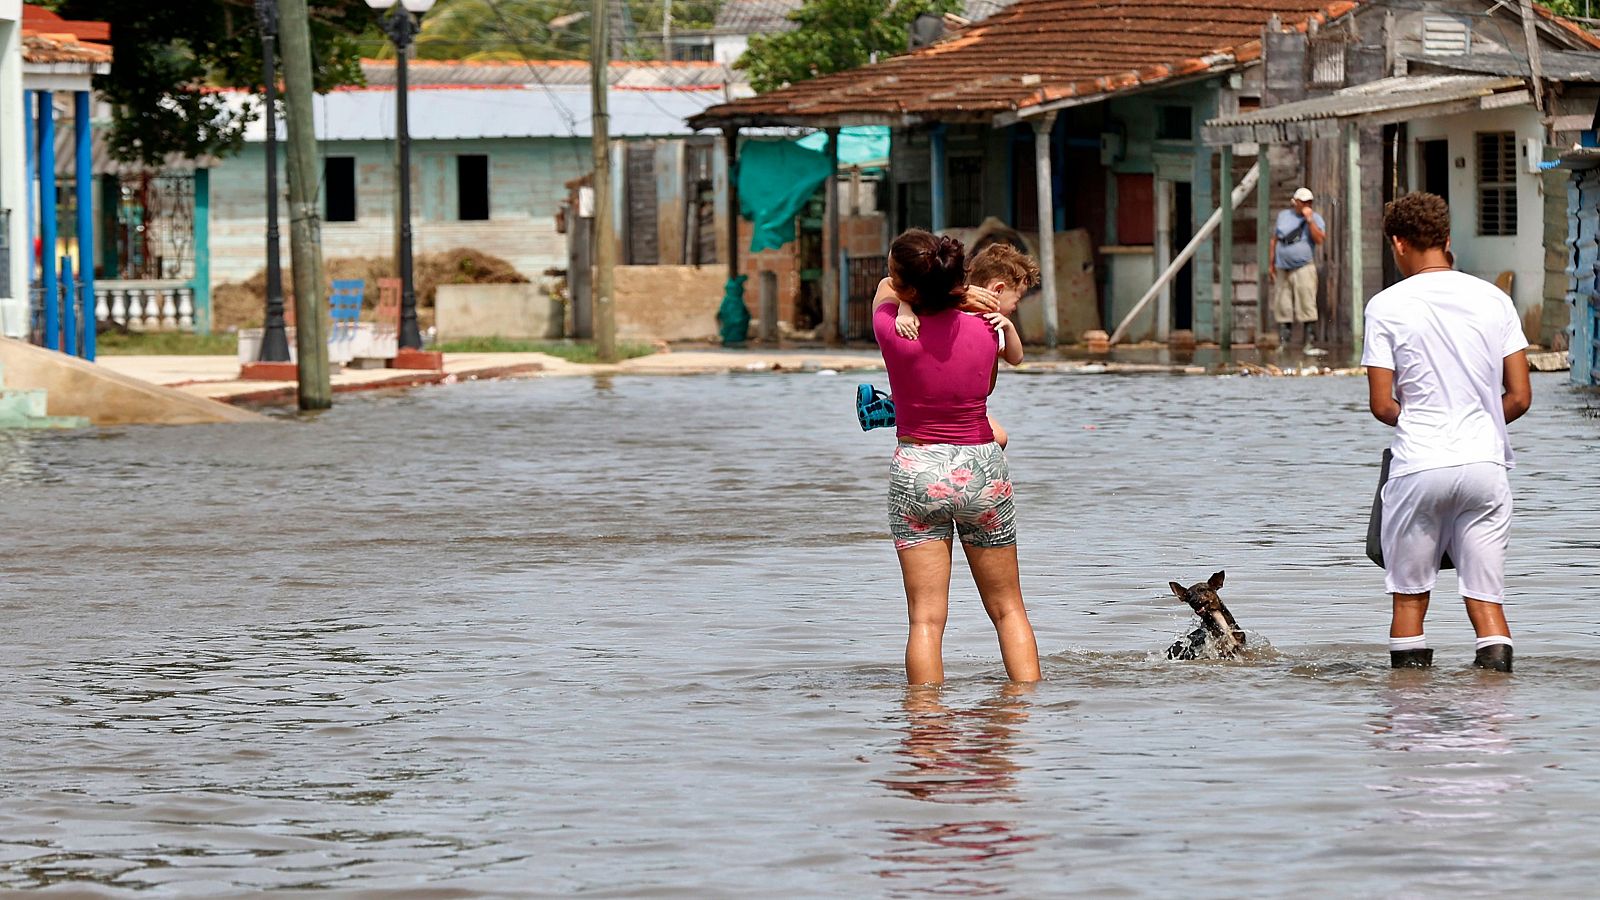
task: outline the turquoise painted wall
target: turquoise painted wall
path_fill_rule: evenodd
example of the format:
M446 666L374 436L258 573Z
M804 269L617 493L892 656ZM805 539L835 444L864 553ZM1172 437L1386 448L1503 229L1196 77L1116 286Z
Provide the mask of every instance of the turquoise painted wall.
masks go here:
M416 253L423 254L469 246L508 260L525 275L536 280L546 268L565 266L565 236L556 233L554 213L567 194L565 184L590 170L589 144L584 138L416 141L412 145L413 228ZM212 283L245 280L261 269L264 259L265 207L262 201L264 147L251 143L237 156L223 161L210 172ZM345 156L356 158L356 222L323 222L324 257L391 257L396 201L393 142L323 142L317 146L324 157ZM490 220L458 221L455 158L461 154L487 154L490 159ZM286 204L280 204L284 263L288 265L289 218ZM280 146L280 185L286 186Z

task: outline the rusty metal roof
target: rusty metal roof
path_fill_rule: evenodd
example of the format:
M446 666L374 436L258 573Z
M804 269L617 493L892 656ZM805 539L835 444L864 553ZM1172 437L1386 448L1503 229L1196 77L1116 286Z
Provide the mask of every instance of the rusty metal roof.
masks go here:
M1531 102L1524 79L1517 77L1454 74L1392 77L1349 88L1327 96L1277 105L1208 121L1202 130L1208 143L1219 144L1242 142L1283 142L1336 135L1341 120L1360 119L1367 124L1383 124L1438 113L1444 108L1491 108Z
M989 121L998 115L1074 98L1088 98L1234 67L1260 58L1260 32L1274 15L1289 29L1304 29L1310 20L1329 21L1357 8L1350 0L1121 0L1024 0L931 46L858 69L827 75L755 97L713 107L690 121L696 127L716 126L902 124L931 120Z

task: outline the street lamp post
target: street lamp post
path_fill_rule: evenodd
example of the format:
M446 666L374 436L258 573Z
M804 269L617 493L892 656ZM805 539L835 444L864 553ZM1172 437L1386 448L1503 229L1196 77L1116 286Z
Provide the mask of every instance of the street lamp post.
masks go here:
M254 0L262 37L263 50L266 142L265 152L267 212L266 257L266 303L265 322L258 359L262 362L290 362L286 330L280 254L277 175L276 54L277 20L278 16L276 0Z
M378 10L394 8L383 20L383 27L396 49L396 76L398 160L397 173L399 206L397 264L401 285L401 318L398 339L400 348L421 350L422 342L417 320L413 273L410 181L410 140L408 127L407 76L407 56L414 38L420 28L419 18L434 5L435 0L401 0L397 6L395 0L365 0L369 7Z

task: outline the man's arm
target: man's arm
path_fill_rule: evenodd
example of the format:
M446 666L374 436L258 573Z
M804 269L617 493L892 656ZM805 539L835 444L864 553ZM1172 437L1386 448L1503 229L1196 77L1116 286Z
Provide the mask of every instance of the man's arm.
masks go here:
M1528 411L1531 406L1531 385L1526 351L1520 350L1503 359L1503 382L1505 389L1502 399L1505 421L1510 424Z
M1312 239L1315 244L1320 246L1324 241L1326 236L1324 228L1319 224L1317 215L1313 209L1306 209L1304 217L1306 222Z
M1268 274L1269 280L1275 280L1276 266L1276 255L1277 237L1275 228L1269 240L1268 268L1269 266Z
M1396 425L1400 412L1400 405L1394 396L1394 370L1368 366L1367 371L1369 386L1369 407L1373 416L1382 423L1391 427Z

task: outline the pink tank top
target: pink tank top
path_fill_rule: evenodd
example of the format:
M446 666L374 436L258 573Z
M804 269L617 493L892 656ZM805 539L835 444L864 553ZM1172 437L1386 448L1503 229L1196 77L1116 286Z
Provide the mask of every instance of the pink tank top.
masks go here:
M983 319L953 309L921 317L919 337L915 340L902 339L895 331L896 303L887 301L874 309L874 332L887 367L899 437L921 442L966 445L982 445L994 441L986 407L998 350L997 335Z

